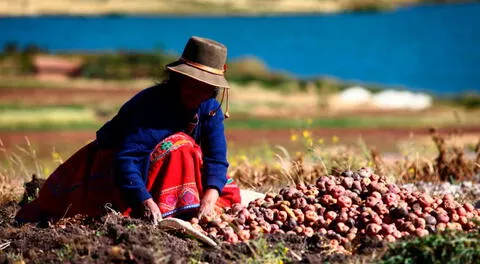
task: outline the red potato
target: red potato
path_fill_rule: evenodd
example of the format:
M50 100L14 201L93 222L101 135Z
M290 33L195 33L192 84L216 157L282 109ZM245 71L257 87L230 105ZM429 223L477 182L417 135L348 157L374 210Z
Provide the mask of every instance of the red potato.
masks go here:
M463 207L458 207L457 210L456 209L458 215L461 216L466 216L467 212L467 210Z
M464 203L463 206L466 210L468 212L473 212L475 208L474 207L472 204L467 202L468 203Z
M374 223L380 225L383 223L383 222L380 216L379 215L375 215L372 219L372 223Z
M277 216L276 214L276 219L282 222L284 222L288 219L288 215L286 211L278 211Z
M341 222L346 223L348 221L349 217L349 216L347 212L342 212L337 215L337 220Z
M354 180L353 184L352 182L352 191L356 193L358 192L359 194L361 190L362 192L362 185L361 181L357 180Z
M447 223L447 229L454 230L462 230L462 226L458 223L454 222L449 222L451 223Z
M453 213L452 215L451 213L450 220L454 222L458 222L459 218L459 215L455 213Z
M322 196L320 201L323 206L325 206L329 205L329 204L333 197L331 195L327 194L326 194Z
M305 213L308 211L316 211L316 207L312 204L307 204L303 209L302 207L302 211Z
M328 242L330 247L332 248L336 248L339 247L340 243L339 240L334 239L330 239L332 240L328 240L330 241Z
M337 213L333 211L328 211L327 213L326 211L325 218L327 220L333 220L337 217Z
M398 230L394 231L392 234L395 238L399 239L403 237L402 232L398 231Z
M363 178L361 181L362 187L365 186L367 186L371 184L371 180L368 178Z
M372 196L369 196L365 202L365 205L371 208L375 206L378 202L377 198Z
M389 189L389 192L396 194L400 193L400 188L395 184L387 184L387 188Z
M338 203L340 207L344 208L348 208L351 207L352 203L351 197L350 199L348 196L340 196L338 199Z
M419 237L427 236L429 233L428 231L422 228L417 228L416 231L416 235Z
M434 217L430 215L426 215L428 216L425 216L425 221L427 225L436 225L437 223L437 219Z
M436 226L436 229L441 232L446 230L447 225L445 223L441 222L440 224L439 222Z
M319 217L317 213L316 212L312 210L309 210L305 212L305 220L309 222L315 222L317 221Z
M337 223L335 228L336 232L341 233L339 234L344 234L348 232L350 228L343 223L342 222L338 222L340 223Z
M344 177L342 180L342 185L347 189L351 189L354 181L354 179L350 177Z
M305 237L309 237L313 236L315 232L314 232L313 228L309 227L305 227L304 232L303 230L303 235L307 236Z
M476 227L476 224L472 221L468 221L466 225L465 226L466 230L470 230Z
M301 235L303 232L304 228L300 226L297 226L292 230L296 232L294 233Z
M426 220L422 218L417 218L413 221L414 223L414 225L418 228L425 229L426 227Z
M444 200L443 204L443 208L445 208L447 210L455 210L456 206L454 201L446 200Z
M248 241L250 238L250 231L248 230L240 230L237 235L240 240L243 241Z
M416 229L415 225L411 222L406 222L405 225L406 229L405 227L405 231L409 232L410 233L414 233Z
M396 238L392 235L386 235L385 238L386 241L390 243L395 242L396 240Z
M468 222L468 220L466 216L460 216L458 222L459 223L463 226L462 227L466 226L466 225Z
M264 233L270 233L271 231L271 226L270 224L266 222L262 222L260 225L261 228Z
M389 211L387 207L387 205L379 203L377 203L375 207L375 211L380 215L386 215L390 212Z
M431 206L431 204L435 201L430 195L426 194L422 194L421 196L420 194L419 200L423 207L427 207Z
M443 197L443 201L447 201L454 202L454 198L453 195L449 194L445 194Z
M355 233L348 233L346 237L350 242L354 241L356 237L357 237Z
M366 226L366 231L368 235L373 236L379 233L381 230L382 229L380 225L372 223Z
M324 228L320 228L318 231L319 234L322 235L327 235L327 230Z
M372 169L367 167L362 167L358 172L358 173L360 176L365 178L366 177L370 177L372 174Z
M344 195L345 192L345 188L343 186L337 185L332 189L332 196L335 198L339 198L340 196Z
M437 218L437 222L444 223L448 223L450 221L450 217L448 217L448 214L444 213L442 213L438 215Z
M393 233L398 230L397 229L394 224L384 224L380 225L382 226L382 232L387 235L389 234L393 234Z
M224 236L224 238L226 242L234 244L238 242L238 235L234 233L225 233Z
M447 229L470 230L475 227L473 219L480 219L478 210L468 203L460 204L454 200L451 194L436 198L421 192L411 193L395 184L387 184L385 178L371 173L365 168L362 173L370 175L366 178L347 177L324 176L319 178L315 185L299 185L295 187L282 188L278 194L271 192L266 194L263 199L257 199L250 203L247 208L237 204L226 210L224 214L214 218L200 221L194 217L191 223L213 238L220 238L232 243L253 239L264 233L293 233L304 236L310 236L317 232L337 241L341 245L347 245L358 236L368 235L375 238L393 242L409 234L419 236ZM397 209L404 208L404 215Z
M371 174L370 177L371 180L374 181L378 181L380 178L380 176L376 174Z
M388 206L397 206L398 202L398 197L395 193L389 192L390 193L386 193L383 197L383 202Z

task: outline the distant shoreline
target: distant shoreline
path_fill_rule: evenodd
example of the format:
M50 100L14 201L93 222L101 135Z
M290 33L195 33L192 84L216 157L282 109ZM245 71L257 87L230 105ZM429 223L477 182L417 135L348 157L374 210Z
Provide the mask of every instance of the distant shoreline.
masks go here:
M379 12L393 10L404 7L423 5L474 3L476 0L455 0L445 1L439 0L435 1L427 0L393 0L389 1L363 0L343 0L339 1L331 0L320 1L316 0L276 0L273 4L273 0L204 0L200 1L190 0L171 1L165 0L150 1L146 0L129 1L121 0L111 0L107 1L93 0L86 1L68 0L53 2L38 0L21 1L7 0L0 0L0 17L35 16L112 16L143 15L188 16L247 16L270 15L295 15L332 14L346 12Z

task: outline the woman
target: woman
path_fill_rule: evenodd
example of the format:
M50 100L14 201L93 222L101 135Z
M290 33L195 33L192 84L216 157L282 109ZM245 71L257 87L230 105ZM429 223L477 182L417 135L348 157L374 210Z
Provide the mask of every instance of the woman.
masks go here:
M106 204L125 215L138 216L145 216L155 224L163 217L173 216L177 217L210 216L221 208L241 201L238 187L227 178L226 144L221 106L215 99L218 93L219 88L223 88L223 95L227 94L227 110L224 117L228 117L228 93L229 85L224 76L227 50L225 46L212 40L192 36L187 43L181 58L177 61L166 66L168 77L165 82L142 91L124 104L116 116L97 131L96 140L84 147L58 168L47 180L41 189L37 199L23 207L16 215L18 221L37 221L45 218L52 219L81 214L96 216L106 212Z

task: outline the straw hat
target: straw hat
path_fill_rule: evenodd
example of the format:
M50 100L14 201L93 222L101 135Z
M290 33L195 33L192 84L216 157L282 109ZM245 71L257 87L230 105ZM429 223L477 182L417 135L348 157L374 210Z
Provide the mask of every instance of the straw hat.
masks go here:
M227 48L222 44L212 40L204 38L193 36L188 41L180 58L176 61L166 66L167 69L190 77L214 86L225 88L231 88L224 76L226 68Z

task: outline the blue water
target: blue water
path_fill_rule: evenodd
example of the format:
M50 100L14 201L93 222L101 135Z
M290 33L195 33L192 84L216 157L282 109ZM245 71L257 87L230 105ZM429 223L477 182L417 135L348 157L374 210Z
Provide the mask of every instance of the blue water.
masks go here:
M325 15L241 17L148 17L142 16L108 17L34 17L0 18L0 46L11 40L23 45L33 43L54 52L63 51L149 50L160 48L180 54L189 35L197 35L215 39L227 45L230 59L251 55L259 57L272 69L286 71L300 77L331 76L342 79L406 87L413 89L432 91L438 94L452 93L469 90L480 91L480 3L467 4L409 7L395 12Z

